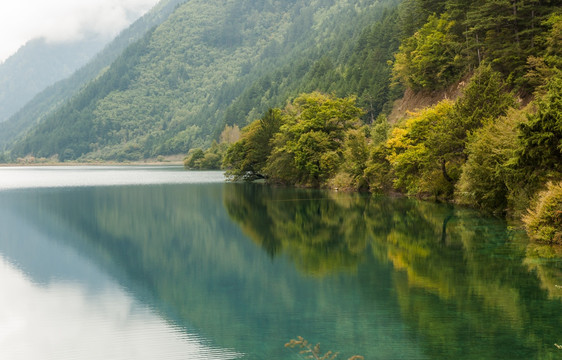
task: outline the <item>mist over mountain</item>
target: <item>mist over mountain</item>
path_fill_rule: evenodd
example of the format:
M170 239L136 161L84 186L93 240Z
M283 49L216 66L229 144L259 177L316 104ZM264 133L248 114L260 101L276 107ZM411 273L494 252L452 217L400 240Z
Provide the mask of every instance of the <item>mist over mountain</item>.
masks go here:
M59 77L58 82L52 81L48 84L40 88L33 98L29 97L17 108L6 103L6 109L10 108L14 109L9 118L4 118L4 122L0 122L0 150L5 148L32 127L41 122L44 118L76 93L88 82L95 78L103 69L108 67L123 51L126 47L138 40L150 29L165 20L174 9L182 0L162 0L142 17L138 19L96 54L92 54L87 63L76 71L68 74L64 77ZM26 88L26 83L15 75L11 76L22 88ZM41 58L31 58L23 57L22 62L36 61L41 62ZM9 88L0 87L0 92L10 92ZM0 106L0 110L4 110L4 106ZM8 94L10 98L15 96Z
M6 120L46 87L60 80L69 76L79 68L84 65L96 54L101 50L108 40L99 36L93 36L76 42L54 43L48 42L44 39L37 39L30 41L4 62L0 64L0 123Z

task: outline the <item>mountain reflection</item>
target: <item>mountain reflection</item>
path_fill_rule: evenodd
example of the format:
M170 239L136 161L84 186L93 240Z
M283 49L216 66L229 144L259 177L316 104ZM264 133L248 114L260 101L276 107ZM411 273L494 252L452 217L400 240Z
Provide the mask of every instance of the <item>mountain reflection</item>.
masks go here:
M298 189L276 188L253 184L191 184L107 187L0 193L2 208L18 214L43 232L79 234L59 237L57 241L76 250L116 278L120 284L179 327L211 341L210 345L233 350L249 359L266 358L289 359L293 356L282 346L288 339L301 335L330 349L342 351L342 358L358 353L370 359L439 359L552 358L560 353L552 344L562 341L561 289L556 285L562 285L560 260L543 260L545 249L529 247L523 233L510 230L503 221L480 216L475 212L438 204L405 199Z

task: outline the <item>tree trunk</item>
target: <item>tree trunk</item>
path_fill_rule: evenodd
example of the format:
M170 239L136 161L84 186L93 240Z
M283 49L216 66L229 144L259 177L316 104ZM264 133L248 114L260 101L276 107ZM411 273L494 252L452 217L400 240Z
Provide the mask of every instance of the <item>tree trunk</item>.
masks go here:
M520 47L520 43L518 27L517 22L517 13L516 0L512 0L513 6L513 14L514 32L515 36L518 50Z
M535 28L534 30L535 14L534 9L532 9L531 12L532 19L531 24L531 48L533 48L534 50L535 44Z
M480 66L481 62L481 56L479 44L478 34L476 32L475 36L476 35L477 53L478 57L478 66Z
M443 176L450 184L451 182L452 184L453 180L448 174L446 170L446 163L445 159L441 159L441 168Z
M453 215L454 214L449 214L444 220L442 226L441 243L444 244L446 243L447 233L447 226L448 222L452 219Z

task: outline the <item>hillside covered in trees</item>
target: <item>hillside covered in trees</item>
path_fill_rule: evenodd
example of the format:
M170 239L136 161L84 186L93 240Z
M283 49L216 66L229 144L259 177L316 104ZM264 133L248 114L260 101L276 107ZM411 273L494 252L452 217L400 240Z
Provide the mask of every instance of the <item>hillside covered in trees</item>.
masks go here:
M303 77L324 74L326 66L333 66L337 59L331 60L330 55L351 55L356 42L349 40L359 38L364 29L395 7L395 1L334 0L300 1L260 1L238 0L211 2L192 0L179 5L165 21L129 47L113 64L69 101L48 116L9 150L13 159L29 155L60 160L135 160L162 155L187 153L190 148L209 146L226 124L244 125L263 109L283 104L287 99L299 93ZM381 63L390 60L388 55Z
M36 95L48 86L69 76L86 63L103 48L107 40L102 38L93 36L79 41L59 44L55 43L49 43L44 39L36 39L28 42L9 58L0 64L0 124L7 120Z

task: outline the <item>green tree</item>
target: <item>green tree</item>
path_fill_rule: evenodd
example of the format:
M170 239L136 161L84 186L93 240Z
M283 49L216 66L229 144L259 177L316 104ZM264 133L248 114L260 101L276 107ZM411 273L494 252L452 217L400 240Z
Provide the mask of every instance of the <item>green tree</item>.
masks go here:
M512 110L508 115L488 121L483 127L477 130L469 137L466 152L468 158L462 169L462 174L456 189L456 197L459 201L479 208L501 213L506 211L510 192L510 179L511 173L507 163L514 157L518 140L518 129L521 123L525 122L526 111Z
M272 146L271 142L274 135L278 132L283 120L280 109L270 109L262 118L251 123L242 130L241 139L229 147L223 161L223 166L228 169L226 175L234 180L244 179L249 181L265 177L264 170L267 160L272 150Z
M386 145L386 143L376 145L372 146L366 168L365 167L364 174L365 178L369 186L369 191L376 193L382 193L391 191L393 187L392 168L389 160L390 150Z
M187 169L197 169L199 166L199 162L203 159L205 155L204 151L200 148L194 148L196 149L191 149L184 161L184 167Z
M547 187L544 191L540 192L532 207L523 219L528 233L532 239L545 243L551 243L562 244L562 181L556 184L548 182Z
M426 24L412 36L404 40L395 56L393 68L393 77L396 82L400 82L415 90L429 90L440 89L459 79L465 68L463 59L461 55L462 43L452 31L456 21L450 19L449 15L445 13L439 17L431 14Z
M532 86L536 88L542 88L552 77L559 76L562 69L562 15L554 13L542 24L550 28L549 32L545 34L544 39L538 37L537 41L543 42L546 49L542 56L536 55L532 55L527 58L527 65L529 70L524 76L526 81Z
M476 70L474 75L470 80L462 96L455 105L455 110L458 122L457 126L463 130L466 136L466 131L472 131L482 126L484 120L497 118L506 114L507 110L516 105L514 97L507 89L507 85L503 80L503 76L498 71L494 71L489 65L484 65Z
M516 158L516 166L519 171L519 178L521 182L534 183L536 187L547 179L560 177L562 173L562 76L558 75L551 79L546 87L546 94L537 101L538 111L529 117L529 121L520 126L520 143Z
M265 170L266 174L274 181L312 186L318 186L322 185L335 174L343 160L342 145L346 139L348 130L357 127L360 122L359 118L362 114L362 110L355 106L355 97L340 98L315 92L315 93L301 95L284 109L284 122L275 138L273 143L274 147Z
M444 169L446 159L443 157L446 152L439 147L431 147L438 144L435 137L440 135L436 129L447 127L443 125L453 116L454 106L452 102L445 100L433 107L424 110L408 119L404 125L393 129L386 145L389 149L388 160L392 167L394 178L394 184L397 189L412 194L426 194L439 195L448 187L445 183L450 183L449 175Z
M347 132L347 137L343 145L343 151L344 161L341 166L338 175L331 187L364 190L369 190L369 185L365 173L370 155L369 136L370 128L366 125L358 129L352 129Z
M478 65L485 61L493 65L494 69L499 71L510 79L510 85L519 82L526 69L526 61L529 56L544 50L544 46L540 42L540 36L545 30L543 22L556 6L555 2L535 0L481 0L473 2L466 15L466 42L473 58L477 57Z

